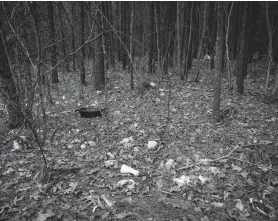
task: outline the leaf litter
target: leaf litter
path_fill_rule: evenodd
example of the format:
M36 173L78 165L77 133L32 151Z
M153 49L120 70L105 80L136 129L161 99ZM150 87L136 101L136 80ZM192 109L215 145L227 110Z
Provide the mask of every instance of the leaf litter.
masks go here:
M57 104L48 108L49 137L44 147L47 160L51 168L45 169L35 143L27 130L15 131L7 135L1 146L0 220L159 220L273 220L277 219L278 194L277 187L278 154L277 127L277 106L260 102L254 94L255 86L246 81L246 94L241 96L230 93L227 89L227 82L223 83L221 123L215 125L210 122L213 87L207 84L182 83L173 75L171 81L170 119L167 119L168 86L166 82L161 82L158 89L150 89L140 97L137 90L131 91L127 87L128 73L109 71L108 100L109 107L108 118L81 119L74 111L74 107L96 105L104 107L104 94L95 92L90 85L84 89L85 99L79 101L78 82L78 76L71 74L61 84L58 91L54 89L53 98ZM107 119L109 126L109 136L107 132Z

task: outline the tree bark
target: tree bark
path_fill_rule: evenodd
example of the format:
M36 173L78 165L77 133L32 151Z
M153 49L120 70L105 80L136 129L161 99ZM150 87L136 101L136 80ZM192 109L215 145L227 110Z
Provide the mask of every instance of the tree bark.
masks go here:
M10 66L7 53L8 53L8 49L6 43L3 27L2 21L0 19L0 32L1 36L0 43L0 49L1 53L0 60L0 77L1 95L5 104L7 105L7 108L9 120L9 128L12 129L22 126L24 124L23 117L21 110L20 100L18 94L15 82L13 78L13 77Z
M84 2L80 2L80 17L81 29L80 36L82 49L81 47L81 64L80 81L81 85L86 86L86 81L85 64L85 44L84 46L85 40L85 21Z
M185 53L184 71L184 75L187 80L188 78L188 70L190 69L192 60L192 34L193 18L194 2L191 2L190 16L189 19L189 28L187 28L186 35L187 36L186 39L188 39L188 42L184 42L188 44L187 45L186 47L187 51Z
M49 41L51 44L51 65L52 67L56 66L57 62L57 60L56 53L57 55L56 48L57 48L56 41L55 25L54 20L54 11L53 2L49 1L50 2L47 2L48 15L49 25ZM57 68L54 68L52 71L52 83L57 84L55 83L59 83L58 73Z
M216 50L215 69L216 74L215 79L214 92L213 105L212 110L213 108L212 115L212 120L215 124L216 123L220 121L220 111L221 91L221 82L222 74L221 70L222 64L222 59L221 61L223 46L223 24L224 20L223 7L222 2L218 2L217 17L217 32L216 47L215 45Z
M95 66L95 86L96 90L103 90L105 87L105 78L104 61L103 42L103 37L100 37L96 39L95 44L96 55ZM97 21L96 27L97 35L98 35L102 32L102 28L99 26L102 26L102 15L101 11L103 7L102 6L103 2L99 2L97 5L98 9L97 7L96 23Z
M182 6L183 2L177 2L177 25L176 23L177 29L177 51L178 69L178 73L182 81L183 79L184 81L184 72L182 72L182 53L181 42L182 38L181 27L181 14Z
M155 12L154 6L155 8L155 4L154 2L150 2L149 15L150 22L149 29L149 39L148 57L148 73L150 74L155 72L154 53L155 55L155 21L154 23L155 16Z
M75 34L74 29L75 31L74 27L75 21L75 3L73 2L71 2L71 8L72 18L71 33L71 50L74 51L75 49ZM72 60L73 70L75 73L76 69L76 61L75 57L76 57L74 53L72 56Z
M199 27L203 29L202 30L199 40L198 50L197 55L197 61L196 76L194 80L197 81L199 80L200 64L200 60L203 47L203 41L207 27L207 12L208 2L204 2L203 5L204 3L204 11L200 14L204 14L203 15L202 19L203 17L202 27ZM200 23L201 25L201 22Z
M132 63L130 65L130 89L132 90L134 87L134 82L133 78L134 70L134 66L132 64L134 62L133 49L133 39L134 35L133 37L134 20L134 4L136 3L132 2L131 3L131 14L130 31L130 53L131 61Z
M61 7L63 7L60 3L59 5L59 9L60 9L58 13L59 15L60 26L61 34L61 47L63 54L64 57L68 56L67 55L67 49L65 37L64 27L64 23L62 17L62 13L61 13L63 8ZM70 69L68 59L66 59L65 62L66 71L69 72L70 72Z
M247 27L248 21L248 2L242 2L242 3L240 3L244 5L243 8L242 27L242 28L240 36L239 49L239 54L237 58L237 89L238 93L243 94L244 92L244 77L245 73L247 70L248 61L248 57L246 57L246 50L248 50L248 41L247 43L248 35L247 37L248 31L248 25Z
M271 23L270 24L269 7L269 3L267 2L265 2L266 14L266 20L268 32L268 53L267 70L267 75L265 83L264 91L265 95L267 95L269 82L272 67L273 59L273 27Z

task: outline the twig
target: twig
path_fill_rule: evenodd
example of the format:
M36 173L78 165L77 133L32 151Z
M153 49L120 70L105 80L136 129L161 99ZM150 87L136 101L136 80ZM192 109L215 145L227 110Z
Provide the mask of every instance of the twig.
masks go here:
M250 164L255 166L261 169L266 169L271 170L277 172L278 172L278 170L274 169L273 168L262 165L259 165L255 163L253 163L249 161L243 160L233 157L227 157L227 158L239 161L241 162Z
M233 157L230 156L233 152L240 148L244 147L246 146L238 146L236 147L226 155L215 159L208 159L207 162L209 163L219 161L226 158L236 160L241 162L250 164L255 166L261 169L266 169L271 170L277 172L278 172L278 170L274 169L270 167L267 167L263 165L259 165L255 163L253 163L249 161L243 160ZM184 167L179 168L176 170L182 170L191 168L191 167L204 164L203 162L197 162L199 163L189 165Z
M213 162L221 160L225 158L228 158L233 152L243 146L238 146L236 147L226 155L215 159L210 159L209 162Z

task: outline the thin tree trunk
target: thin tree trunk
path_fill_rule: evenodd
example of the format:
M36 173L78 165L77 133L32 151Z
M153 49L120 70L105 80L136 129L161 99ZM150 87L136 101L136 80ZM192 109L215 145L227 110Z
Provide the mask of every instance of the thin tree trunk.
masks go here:
M80 35L81 43L81 47L83 44L83 47L81 49L81 66L80 79L81 87L84 86L86 86L86 82L85 65L85 44L84 46L85 38L84 34L85 30L85 21L84 4L85 4L84 2L80 2L80 15L81 31Z
M154 36L155 30L154 17L155 19L154 10L155 4L154 2L150 2L149 16L150 20L149 31L149 40L148 57L148 72L149 74L154 73L154 68L155 64L154 61L154 56L155 50L154 52L155 46L155 40Z
M270 24L269 7L269 3L267 2L265 2L266 14L266 18L268 34L268 54L267 71L267 75L265 83L264 91L265 95L267 95L269 82L272 67L273 59L273 45L272 47L273 39L273 31L272 24Z
M62 38L61 41L61 47L63 54L64 57L68 56L67 55L67 50L65 36L64 29L64 25L62 17L62 12L61 14L62 9L62 5L61 4L59 5L60 11L58 13L60 22L61 38ZM70 68L69 66L68 59L66 59L65 62L66 71L69 72L70 72Z
M222 62L221 58L222 54L223 42L223 24L224 20L223 7L222 2L218 2L217 17L217 34L216 47L215 45L216 51L215 67L216 75L215 77L214 92L213 104L212 109L213 109L212 114L212 120L215 124L216 123L220 121L220 111L221 91L221 81L222 75L221 70Z
M206 28L207 24L206 26L207 20L207 12L208 2L204 2L203 5L204 3L204 8L203 17L202 32L200 36L198 49L197 56L197 61L196 76L194 80L197 81L199 80L200 70L200 60L203 47L203 41L207 27Z
M56 37L54 19L54 11L53 2L49 1L50 2L47 2L48 15L49 25L49 32L50 30L49 39L50 43L52 44L51 49L51 66L54 67L56 66L57 62L56 53L57 55L56 49L57 45L56 44ZM52 71L52 83L59 83L58 73L57 68L54 68Z
M155 20L156 36L157 51L157 55L158 67L161 68L162 68L161 65L161 58L160 41L160 32L159 17L158 19L159 15L159 2L156 3L155 12Z
M247 39L247 33L248 25L247 27L248 21L248 2L241 2L243 3L240 3L244 5L243 9L242 28L241 32L240 37L239 53L237 61L237 89L238 93L243 94L244 90L244 77L248 62L248 58L246 58L246 50L248 50Z
M72 42L71 43L71 48L73 52L75 49L75 34L74 29L75 31L74 27L75 21L75 3L73 2L71 2L71 6L72 18L71 33L71 38ZM74 53L72 56L72 59L73 71L76 72L76 57Z
M134 62L133 51L133 37L134 15L134 2L131 2L131 14L130 31L130 54L132 62ZM134 81L133 79L134 69L132 64L130 64L130 89L132 90L134 87Z
M117 58L119 63L121 60L121 50L122 44L121 46L120 40L118 37L116 41L117 43ZM118 19L121 15L121 2L119 1L117 1L115 2L116 6L116 16ZM117 22L117 27L118 33L117 35L121 37L122 35L120 31L121 31L121 18L120 21Z
M33 68L36 75L37 73L38 79L38 84L39 98L40 104L39 106L41 110L41 114L43 118L43 132L42 143L44 143L46 139L47 129L46 118L45 105L44 100L42 83L41 68L42 53L41 48L41 40L39 34L39 16L37 6L37 2L33 2L32 4L31 2L32 13L34 24L35 34L38 54L36 64L33 65Z
M231 66L231 62L229 54L229 49L228 40L229 36L230 22L231 14L233 9L234 3L233 1L232 3L229 14L228 15L227 19L226 34L225 40L226 50L226 58L227 70L229 81L229 89L233 88L232 87L232 83Z
M191 4L190 18L190 22L188 38L187 51L185 55L184 70L184 74L187 81L188 77L188 72L192 57L191 55L192 51L192 46L191 48L192 41L191 43L192 35L193 18L193 12L194 2L191 2L192 6Z
M115 47L114 34L115 33L111 32L107 35L109 35L109 57L110 63L113 68L115 67ZM117 23L113 21L113 17L112 2L108 2L108 19L111 25L113 26L113 25ZM111 30L110 27L109 30Z
M105 81L104 62L103 42L103 36L98 38L97 38L95 42L96 57L95 66L95 86L96 90L101 90L105 89ZM102 24L102 11L101 11L103 7L102 6L103 2L99 2L98 4L97 2L97 8L96 23L97 21L96 27L97 31L96 29L98 35L102 32L102 28L98 25Z
M18 93L16 86L11 70L10 63L8 59L8 49L6 45L5 36L3 32L2 22L0 19L0 30L1 34L0 45L0 50L2 55L0 57L0 83L2 91L6 94L4 94L0 95L4 98L4 101L7 106L8 113L9 119L9 128L12 129L22 126L24 123L21 110L20 100L17 91Z
M184 81L184 72L182 72L182 56L181 39L181 11L183 2L177 2L177 22L176 27L177 25L177 51L178 67L178 73L182 81L183 79Z

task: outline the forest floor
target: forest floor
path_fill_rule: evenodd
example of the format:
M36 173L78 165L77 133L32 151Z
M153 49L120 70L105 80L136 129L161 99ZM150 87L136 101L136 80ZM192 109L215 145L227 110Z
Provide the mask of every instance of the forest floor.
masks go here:
M256 82L246 79L244 96L228 90L227 78L223 79L221 103L221 123L211 124L213 89L213 80L211 70L203 71L201 83L182 82L174 73L171 77L171 94L165 80L155 87L144 91L142 97L136 88L132 92L129 88L129 74L119 70L108 70L108 115L91 119L81 118L74 110L83 106L95 106L105 107L105 94L98 95L91 84L84 88L85 99L79 100L78 74L68 73L53 90L54 105L47 107L48 133L44 151L49 167L45 169L38 145L26 129L14 130L4 136L0 149L0 220L32 220L36 221L59 220L68 221L98 220L183 221L264 220L278 220L278 135L278 111L277 104L266 104L261 102L260 96L263 92L264 79L258 76ZM123 163L139 171L139 176L121 173ZM87 82L92 82L91 74Z

